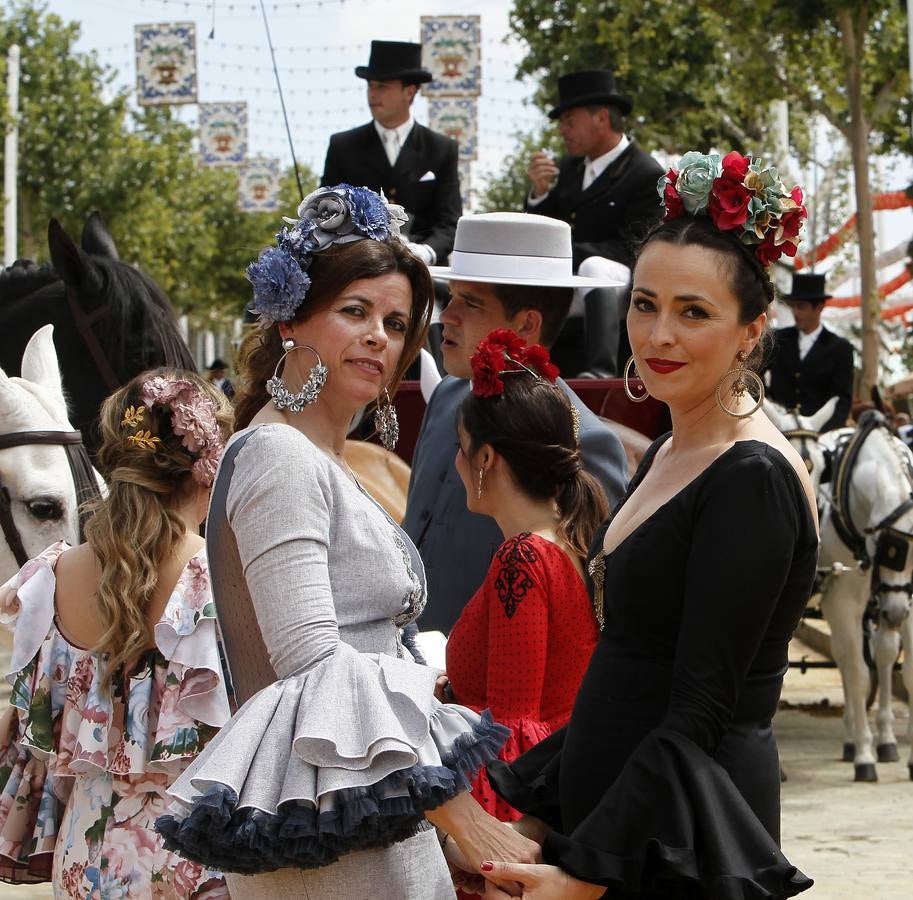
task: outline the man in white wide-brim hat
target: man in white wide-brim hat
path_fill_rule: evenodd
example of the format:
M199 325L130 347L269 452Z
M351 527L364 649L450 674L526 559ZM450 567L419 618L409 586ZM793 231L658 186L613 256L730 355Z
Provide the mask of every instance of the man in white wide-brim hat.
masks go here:
M520 213L492 213L459 218L450 267L431 267L432 276L449 281L450 301L441 314L443 363L447 374L429 400L414 456L404 527L420 551L426 570L429 602L418 624L422 630L450 631L463 608L482 583L494 552L504 539L494 520L468 511L465 490L454 463L458 443L456 418L459 406L469 392L470 359L480 341L496 328L510 328L528 343L552 344L570 307L574 288L615 286L619 282L572 275L571 227L555 218ZM580 442L585 468L603 484L611 507L622 497L626 482L626 458L620 439L586 407L563 380L557 381L580 414Z

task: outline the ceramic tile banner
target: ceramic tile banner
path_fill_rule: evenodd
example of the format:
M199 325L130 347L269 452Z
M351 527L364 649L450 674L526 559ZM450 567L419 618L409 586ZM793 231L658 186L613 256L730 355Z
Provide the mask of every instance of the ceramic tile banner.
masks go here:
M243 164L247 155L248 133L248 107L246 101L233 103L208 103L199 105L198 127L201 162L206 165L221 166L233 166Z
M421 16L421 36L423 65L433 74L433 81L422 86L422 93L428 97L477 97L481 92L481 16Z
M248 159L239 169L239 209L244 212L276 211L279 207L279 198L280 160L261 157L254 157Z
M478 145L477 110L476 100L472 98L447 97L429 100L429 126L432 130L443 134L456 140L459 146L459 160L472 160L477 158Z
M140 105L161 105L195 103L197 99L197 71L195 25L191 22L183 23L135 25L135 40L138 100Z

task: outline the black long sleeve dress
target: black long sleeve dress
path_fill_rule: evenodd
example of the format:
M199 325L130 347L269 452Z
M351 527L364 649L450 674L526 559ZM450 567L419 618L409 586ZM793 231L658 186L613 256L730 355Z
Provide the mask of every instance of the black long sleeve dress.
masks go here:
M569 724L511 764L493 763L488 772L495 789L514 807L543 819L552 828L543 848L544 859L582 880L607 886L605 897L740 899L790 897L812 885L779 851L779 763L771 726L787 665L787 646L811 591L819 541L804 489L790 463L773 447L758 441L739 441L647 519L607 556L600 557L605 527L595 535L594 589L604 585L605 625L580 688ZM651 447L629 488L628 497L642 480L664 438Z

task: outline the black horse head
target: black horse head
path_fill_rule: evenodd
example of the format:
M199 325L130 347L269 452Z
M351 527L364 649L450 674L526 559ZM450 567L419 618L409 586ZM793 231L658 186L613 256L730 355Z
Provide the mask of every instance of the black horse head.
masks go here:
M0 274L0 366L9 374L18 374L22 353L31 335L43 325L53 323L55 343L73 424L82 431L87 446L93 454L98 442L96 422L101 403L111 391L145 369L163 365L195 370L196 366L178 328L176 317L164 290L135 267L120 261L113 241L98 213L93 212L86 223L78 247L55 218L49 222L48 241L52 264L37 265L21 259Z

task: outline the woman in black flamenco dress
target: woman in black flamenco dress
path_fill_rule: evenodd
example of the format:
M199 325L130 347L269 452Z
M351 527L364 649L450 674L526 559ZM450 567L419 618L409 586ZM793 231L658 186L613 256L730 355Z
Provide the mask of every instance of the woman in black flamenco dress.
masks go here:
M643 245L634 273L628 327L636 366L646 390L669 405L674 429L651 446L614 516L596 535L589 566L595 598L604 604L605 625L578 694L569 724L511 764L494 763L488 773L497 792L526 815L517 826L543 844L544 865L483 862L483 874L516 878L526 900L613 898L752 900L795 896L813 884L779 850L779 762L771 726L787 665L787 645L812 588L819 539L813 492L803 462L741 386L753 380L739 367L756 363L761 354L773 288L763 265L732 231L720 231L709 216L684 215L659 224ZM486 897L508 896L488 882Z

